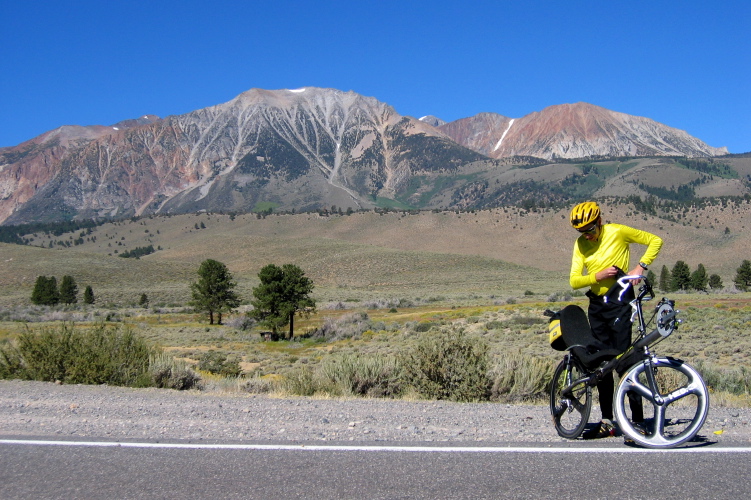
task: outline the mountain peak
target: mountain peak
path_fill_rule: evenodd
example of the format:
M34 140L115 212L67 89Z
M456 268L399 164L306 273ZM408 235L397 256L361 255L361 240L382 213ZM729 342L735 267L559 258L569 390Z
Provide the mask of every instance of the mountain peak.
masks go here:
M563 158L579 158L591 156L644 156L653 155L676 156L715 156L727 154L727 148L714 148L682 131L643 117L629 115L584 102L554 105L513 120L497 115L483 113L441 126L440 130L459 143L493 158L516 156L532 156L546 159Z
M727 151L711 147L683 132L648 119L615 112L587 103L561 104L514 119L495 113L484 113L448 123L430 115L419 120L399 114L389 105L371 97L330 88L306 87L276 90L251 89L222 104L163 119L150 114L110 126L62 126L15 147L0 149L0 222L15 223L65 218L118 217L156 213L182 213L202 210L243 212L268 203L282 210L313 210L334 205L339 207L370 208L390 199L411 207L438 207L467 206L488 193L479 183L462 188L445 181L468 169L496 168L499 163L486 160L510 157L577 158L592 156L713 156Z

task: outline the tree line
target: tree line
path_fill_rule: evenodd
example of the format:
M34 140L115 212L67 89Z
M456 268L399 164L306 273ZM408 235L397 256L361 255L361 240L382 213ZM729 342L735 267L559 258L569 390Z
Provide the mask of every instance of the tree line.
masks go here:
M250 302L253 308L247 315L271 330L271 337L278 338L281 329L289 325L289 339L294 336L294 319L296 314L308 315L315 310L315 301L310 296L314 287L313 283L298 266L291 264L278 265L270 264L262 268L259 274L260 284L252 290L253 298ZM241 304L241 299L235 290L237 284L225 264L212 259L207 259L200 264L198 271L199 279L190 285L192 298L189 303L196 311L208 314L209 324L222 324L223 315L230 312ZM56 277L38 276L31 297L32 304L43 305L74 304L78 302L78 287L73 276L65 275L59 286ZM84 304L93 304L95 299L92 287L86 286L84 293ZM148 296L144 293L138 303L145 308L148 304Z
M313 283L298 266L291 264L278 265L270 264L263 267L258 274L260 284L252 290L253 298L250 302L253 308L247 315L271 330L271 338L278 338L280 330L289 325L289 340L294 336L294 319L296 314L307 315L315 311L316 303L310 295L314 287ZM192 298L189 303L197 312L206 313L210 324L222 324L223 315L230 312L241 304L241 299L235 290L237 284L225 264L208 258L200 264L198 271L199 279L190 285ZM693 272L685 262L678 260L671 270L664 264L658 277L651 270L646 276L664 292L693 290L706 292L710 289L720 289L724 286L721 277L716 274L708 274L704 265L700 263ZM58 287L56 277L38 276L31 297L32 303L40 305L75 304L78 300L78 288L74 278L66 274ZM751 287L751 261L745 259L735 273L734 284L739 290L748 291ZM93 304L95 299L91 286L86 286L84 293L84 304ZM148 306L148 297L143 293L139 305Z
M648 277L652 282L657 284L659 289L665 292L670 292L682 290L687 291L693 290L706 292L710 289L717 290L725 287L721 278L718 274L708 274L704 265L700 263L694 271L683 261L679 259L670 270L666 265L662 266L658 282L652 270L648 272ZM737 289L744 291L751 289L751 261L745 259L737 270L733 281Z
M270 264L262 268L259 274L260 284L252 290L253 298L250 302L253 308L247 315L271 330L271 336L277 339L281 329L289 325L289 339L294 336L294 318L297 313L308 315L315 310L315 301L310 296L314 287L313 283L298 266L291 264L278 265ZM235 291L236 283L226 265L213 259L207 259L200 264L198 271L199 279L190 285L192 298L189 303L197 312L208 313L209 324L222 324L223 315L230 312L241 304L241 299ZM65 275L58 287L57 277L38 276L30 299L34 304L52 306L60 304L74 304L78 302L78 287L73 276ZM91 286L86 286L83 299L85 304L93 304L95 299ZM148 296L144 292L138 303L145 308L148 304Z
M32 304L54 306L62 303L68 305L78 303L78 286L73 276L65 275L62 279L59 286L56 277L38 276L35 282L31 297ZM84 292L83 300L85 304L92 304L96 301L91 286L86 285Z

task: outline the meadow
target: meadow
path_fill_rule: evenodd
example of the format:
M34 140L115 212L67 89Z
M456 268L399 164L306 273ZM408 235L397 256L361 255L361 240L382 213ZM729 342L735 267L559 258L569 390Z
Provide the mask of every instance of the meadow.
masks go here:
M243 313L229 315L223 325L207 325L205 317L183 308L140 308L100 309L95 307L37 308L37 316L17 317L13 315L29 314L29 309L5 309L0 320L0 342L6 342L26 331L36 331L65 322L81 329L95 328L104 324L128 329L200 373L204 390L262 392L327 396L389 396L385 383L394 385L393 373L384 373L390 360L403 360L428 338L440 334L459 333L473 343L487 346L489 357L488 373L493 386L489 397L496 401L544 401L546 384L562 354L548 347L547 320L542 314L545 309L557 309L571 303L587 306L582 298L568 297L564 300L527 296L507 299L465 298L475 305L451 305L446 301L418 305L401 299L358 303L328 303L312 315L296 322L296 336L291 340L265 341L258 326L249 327ZM751 301L743 295L703 295L682 294L675 296L683 322L675 333L656 348L658 354L680 357L699 367L715 391L715 402L747 406L751 379ZM208 356L217 354L229 363L236 363L241 373L228 376L199 369ZM333 381L339 376L330 373L348 363L358 365L350 368L355 372L344 386ZM363 379L376 388L352 389L352 379ZM399 397L422 397L402 390ZM360 374L364 369L379 373Z
M548 346L544 311L575 303L586 307L586 298L567 287L571 234L561 229L561 212L501 209L481 212L372 213L326 216L315 214L275 216L196 214L138 219L109 223L81 233L27 235L33 246L0 244L0 342L7 343L26 331L67 323L86 330L105 324L129 329L174 358L197 369L211 355L240 367L240 377L200 371L204 389L331 395L389 395L397 392L391 360L404 361L432 336L459 334L487 348L492 400L543 400L545 383L561 354ZM700 366L722 401L745 405L751 382L751 296L727 288L720 292L672 295L685 323L656 349L659 354L678 356ZM314 282L317 311L309 317L296 319L294 340L265 341L259 328L244 317L259 269L269 263L299 265ZM672 240L660 260L671 266L670 256L682 256L692 266L703 261L709 272L720 272L726 284L732 280L732 271L746 236L722 230L671 224L623 210L619 217L656 231L671 232ZM208 257L225 263L234 275L243 304L220 325L213 325L186 306L199 264ZM96 304L48 307L30 306L29 296L38 275L74 276L81 292L87 284L94 289ZM344 387L334 371L358 370L387 385ZM118 257L120 253L151 244L157 252L137 259ZM714 259L705 258L701 245L711 248ZM146 307L137 306L143 293L149 297ZM420 397L402 388L399 397Z

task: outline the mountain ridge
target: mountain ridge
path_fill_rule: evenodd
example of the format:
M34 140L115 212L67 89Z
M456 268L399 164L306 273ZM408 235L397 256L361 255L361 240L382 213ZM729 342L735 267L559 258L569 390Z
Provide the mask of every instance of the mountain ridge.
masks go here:
M649 119L620 114L584 103L549 107L516 120L490 113L442 124L440 119L419 120L398 114L390 105L351 91L306 87L280 90L250 89L225 103L162 119L152 115L107 126L63 126L11 148L0 148L0 223L11 224L33 221L207 211L251 211L262 205L301 212L330 206L368 208L393 203L431 208L468 206L456 183L482 169L492 169L510 157L565 158L575 155L620 155L715 156L723 151Z
M493 158L516 156L534 156L550 160L566 158L582 158L592 156L642 156L657 155L680 156L717 156L728 154L727 148L714 148L691 136L684 131L667 126L650 119L609 110L589 103L580 102L550 106L516 119L493 113L484 113L445 124L437 127L459 143Z

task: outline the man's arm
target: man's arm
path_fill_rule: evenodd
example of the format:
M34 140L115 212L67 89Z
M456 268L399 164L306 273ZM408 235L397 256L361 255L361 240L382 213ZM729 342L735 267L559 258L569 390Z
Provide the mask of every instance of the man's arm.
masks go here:
M597 282L596 277L594 274L583 275L584 267L584 257L578 247L578 243L576 243L574 247L570 272L570 285L572 289L578 289L593 285Z
M646 250L639 261L639 262L629 274L632 275L644 275L649 265L655 260L661 249L663 241L660 237L648 232L631 228L626 226L626 235L629 242L642 244L647 246Z

